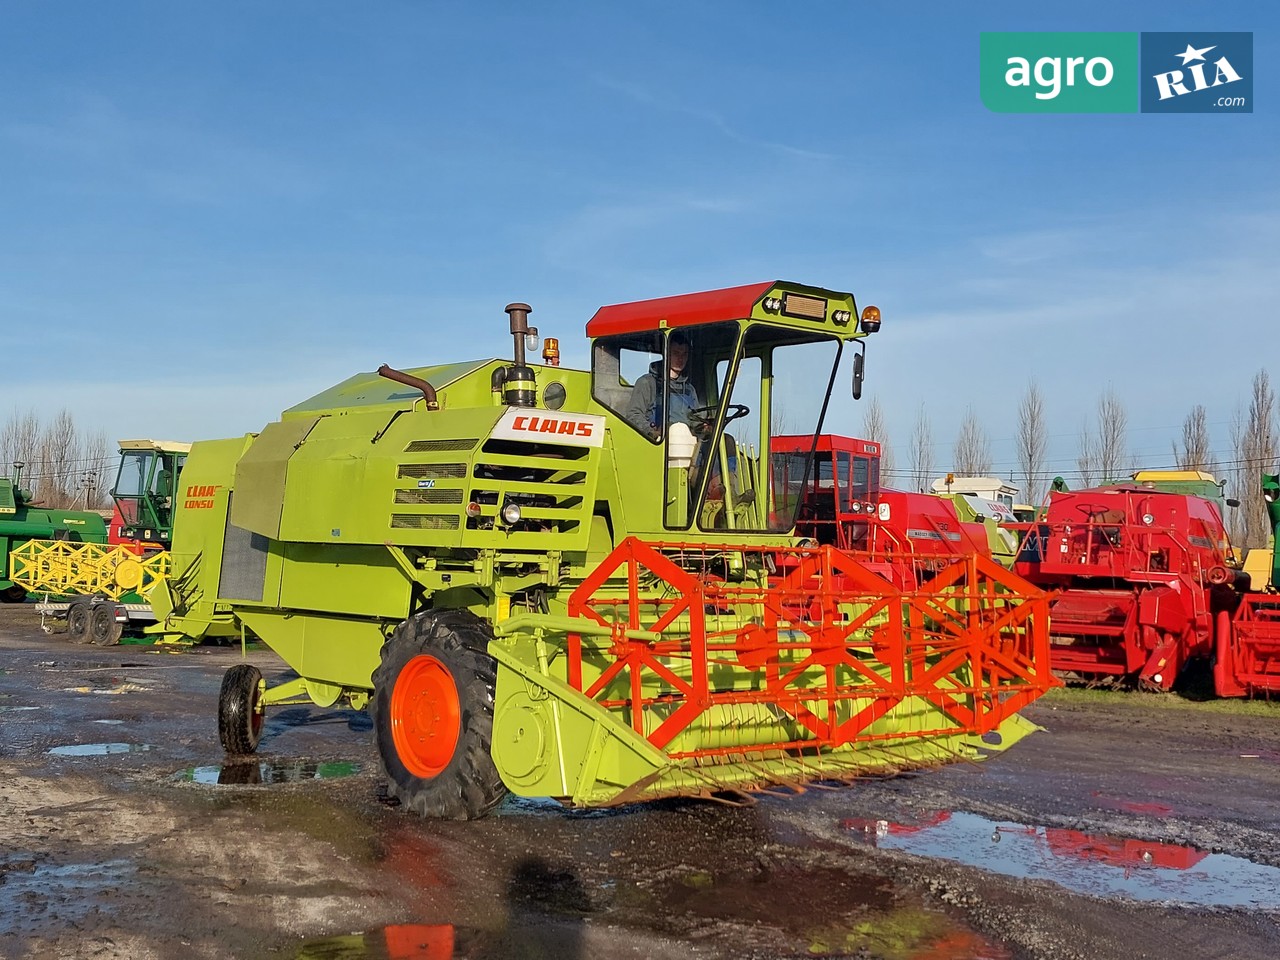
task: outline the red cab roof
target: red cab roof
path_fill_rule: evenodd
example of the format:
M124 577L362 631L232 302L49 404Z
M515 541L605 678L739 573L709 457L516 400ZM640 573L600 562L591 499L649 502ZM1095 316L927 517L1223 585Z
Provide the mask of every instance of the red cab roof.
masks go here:
M656 330L665 322L666 327L689 326L750 317L753 307L780 281L770 281L697 293L625 303L601 307L587 324L586 333L591 338Z
M816 452L839 451L875 456L879 456L881 452L879 442L831 434L820 434L817 439ZM788 435L771 438L771 449L778 452L808 452L813 439L812 435Z

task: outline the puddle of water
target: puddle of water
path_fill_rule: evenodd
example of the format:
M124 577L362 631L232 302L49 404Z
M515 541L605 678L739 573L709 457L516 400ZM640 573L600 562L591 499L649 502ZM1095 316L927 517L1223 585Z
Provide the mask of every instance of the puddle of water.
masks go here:
M455 958L501 957L505 960L542 960L546 958L578 958L586 955L585 932L581 925L563 924L546 926L514 922L487 929L470 929L447 924L411 924L392 926L366 932L307 941L292 956L298 960L440 960Z
M447 960L459 955L458 951L468 938L464 936L460 938L454 926L446 924L436 925L409 924L389 927L367 933L325 938L304 943L294 956L300 960L392 960L396 958L418 958L422 960ZM469 955L469 950L460 955Z
M124 723L125 721L118 719L97 719L90 722L107 725L119 725Z
M869 956L898 960L1011 960L1011 954L943 913L927 909L919 903L903 903L889 881L880 877L857 874L831 867L786 865L768 869L723 873L692 869L651 889L658 911L736 924L773 926L796 940L798 956Z
M575 808L564 804L554 798L540 797L520 797L513 794L509 794L493 812L493 816L525 816L582 819L597 819L629 814L631 808L625 807Z
M318 762L278 760L192 767L178 772L173 779L182 782L190 782L208 785L264 785L318 779L332 779L350 776L360 772L362 765L356 761Z
M151 688L142 684L131 681L126 681L108 686L96 686L84 685L75 687L63 688L63 692L102 695L118 695L137 692L149 692Z
M67 745L50 748L47 753L54 756L75 757L85 757L136 752L146 752L154 749L154 745L146 744L117 743L102 743Z
M37 706L20 706L0 705L0 712L8 712L31 711L41 709Z
M971 813L940 813L920 824L897 824L882 820L847 820L842 824L872 846L963 863L1012 877L1045 880L1090 895L1153 902L1174 902L1195 905L1275 908L1280 905L1280 868L1257 864L1243 858L1213 853L1194 847L989 820Z
M118 889L128 883L136 874L136 866L128 860L118 859L85 864L54 865L42 863L8 861L0 864L0 873L5 880L0 886L0 914L6 918L6 926L10 932L22 932L31 925L64 924L76 922L102 908L103 901L96 894Z

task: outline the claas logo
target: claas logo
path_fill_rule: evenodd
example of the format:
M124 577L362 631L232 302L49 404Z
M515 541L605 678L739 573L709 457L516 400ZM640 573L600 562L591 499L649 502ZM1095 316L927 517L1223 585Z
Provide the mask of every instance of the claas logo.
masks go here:
M214 498L219 485L189 485L186 489L183 505L185 509L212 509L214 505Z
M512 430L531 433L565 435L587 438L592 438L594 425L591 421L530 415L517 415L512 423Z

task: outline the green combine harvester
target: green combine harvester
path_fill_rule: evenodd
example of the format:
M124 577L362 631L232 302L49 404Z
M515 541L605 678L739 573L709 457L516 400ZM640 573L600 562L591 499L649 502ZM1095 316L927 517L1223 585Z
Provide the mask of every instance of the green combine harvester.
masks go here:
M21 469L25 464L17 463L13 478L0 478L0 602L22 603L28 595L28 587L15 579L10 553L33 540L45 540L68 546L83 544L105 544L108 539L107 522L96 512L46 508L32 501L30 492L21 488Z
M183 469L174 530L172 575L151 597L163 629L191 637L237 629L265 641L299 676L269 688L256 667L239 663L225 675L217 715L222 744L231 755L255 751L267 707L298 702L369 709L390 793L424 817L475 818L492 809L507 792L585 806L786 786L931 765L1009 745L1031 728L1016 712L1050 687L1046 596L983 556L941 558L934 578L909 594L853 554L797 540L793 529L814 449L771 449L771 434L785 416L788 434L818 435L844 357L852 352L852 395L861 395L865 336L880 329L879 309L858 310L852 295L781 281L604 307L590 320L591 370L560 368L558 342L548 338L540 365L529 360L539 343L525 304L507 306L514 357L360 373L296 406L254 436L195 444Z

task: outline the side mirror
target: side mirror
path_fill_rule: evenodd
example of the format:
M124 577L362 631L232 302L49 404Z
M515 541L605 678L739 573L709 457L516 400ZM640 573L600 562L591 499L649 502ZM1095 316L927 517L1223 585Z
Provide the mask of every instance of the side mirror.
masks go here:
M1240 506L1240 500L1233 498L1227 498L1224 503L1229 507L1236 508Z
M853 363L852 382L852 395L854 400L860 400L862 393L862 388L864 376L864 366L865 360L863 352L860 352L854 355Z

